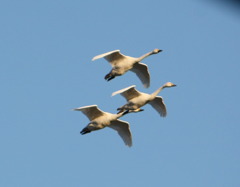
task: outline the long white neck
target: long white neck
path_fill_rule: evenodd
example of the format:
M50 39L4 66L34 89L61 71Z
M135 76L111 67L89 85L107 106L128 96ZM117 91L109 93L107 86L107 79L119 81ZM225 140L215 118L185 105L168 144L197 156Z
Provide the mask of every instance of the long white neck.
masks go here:
M156 90L156 91L151 94L151 99L154 99L159 93L160 92L166 87L162 86L161 87Z
M148 52L150 53L147 53L136 59L138 59L138 62L142 61L144 59L149 56L153 54L153 52Z

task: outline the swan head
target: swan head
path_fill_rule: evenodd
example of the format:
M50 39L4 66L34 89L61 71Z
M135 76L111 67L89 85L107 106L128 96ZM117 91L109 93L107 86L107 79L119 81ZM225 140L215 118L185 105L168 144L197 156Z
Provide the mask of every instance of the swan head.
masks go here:
M164 84L163 88L171 87L175 87L176 85L170 82L168 82Z
M162 52L162 50L158 49L154 49L152 52L152 54L156 54L160 52Z

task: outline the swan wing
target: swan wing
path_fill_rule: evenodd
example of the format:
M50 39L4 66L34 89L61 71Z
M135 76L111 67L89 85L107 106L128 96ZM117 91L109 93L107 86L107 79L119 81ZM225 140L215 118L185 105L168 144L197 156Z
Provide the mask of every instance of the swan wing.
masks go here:
M73 110L77 111L81 111L83 114L87 116L90 121L92 121L92 120L105 114L106 113L102 111L96 106L98 105L89 105L91 106L86 106L74 109Z
M136 73L136 74L141 81L145 88L148 88L150 85L150 76L147 65L142 63L136 63L131 70L132 72Z
M159 116L166 117L167 113L166 107L163 101L163 98L159 96L156 96L158 97L154 97L156 98L148 103L161 115Z
M120 137L121 137L125 144L126 145L130 147L132 146L132 137L131 132L129 127L129 123L121 120L114 120L116 121L112 121L111 124L107 127L109 127L117 131Z
M138 97L141 93L135 89L135 85L131 85L133 86L128 87L112 93L112 97L113 96L117 94L121 94L124 98L126 98L127 101L131 100L133 98Z
M92 61L96 60L100 58L105 58L108 62L112 64L112 63L116 64L115 63L125 58L126 56L120 53L120 50L116 50L112 51L102 54L95 56L92 60Z

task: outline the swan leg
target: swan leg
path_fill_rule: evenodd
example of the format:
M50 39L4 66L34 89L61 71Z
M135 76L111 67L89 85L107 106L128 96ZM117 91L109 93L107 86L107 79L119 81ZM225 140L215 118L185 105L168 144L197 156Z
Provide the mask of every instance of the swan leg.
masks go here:
M118 113L116 114L123 113L122 115L124 115L130 112L129 111L129 110L118 108L117 111L118 109Z
M119 112L117 114L124 112L123 114L125 115L125 114L133 112L139 112L137 111L141 109L135 109L129 106L130 105L132 105L132 103L128 103L130 104L123 105L122 107L117 108L117 109Z
M125 110L123 110L119 108L118 109L117 108L118 112L117 114L121 113Z
M144 111L145 110L140 108L138 109L129 109L129 113L136 113Z
M123 106L116 109L120 112L116 113L118 114L124 111L129 111L123 107L125 106Z
M79 132L83 135L91 132L86 126L84 129L81 130L83 131Z
M123 112L123 116L124 115L129 113L129 110L127 110Z
M119 112L123 111L123 109L122 108L118 108L116 109L120 111Z

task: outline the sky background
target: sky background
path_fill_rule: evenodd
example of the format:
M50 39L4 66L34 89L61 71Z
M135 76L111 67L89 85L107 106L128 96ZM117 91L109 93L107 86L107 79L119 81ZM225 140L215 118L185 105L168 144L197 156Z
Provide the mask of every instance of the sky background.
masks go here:
M239 86L240 72L240 21L239 6L222 1L190 0L131 0L114 1L110 0L94 1L61 0L57 1L51 0L34 1L26 0L19 1L15 0L7 1L2 0L0 7L0 88L1 92L0 123L0 186L9 187L67 187L94 187L98 186L113 187L133 186L144 187L148 186L155 187L163 186L170 187L240 187L240 119L239 100L240 90ZM90 122L81 112L71 111L71 109L88 105L97 104L102 111L115 113L117 108L126 102L119 94L111 98L111 92L133 85L141 92L151 93L168 81L174 82L178 86L163 90L160 94L164 99L169 115L162 119L151 106L146 105L143 112L126 115L121 120L129 121L134 145L130 148L126 147L116 132L108 128L82 136L78 133ZM156 48L162 49L163 52L149 57L142 61L148 65L151 76L151 85L149 89L144 88L135 74L129 72L108 82L103 79L112 67L103 59L92 62L92 58L99 54L118 49L125 55L137 57Z

